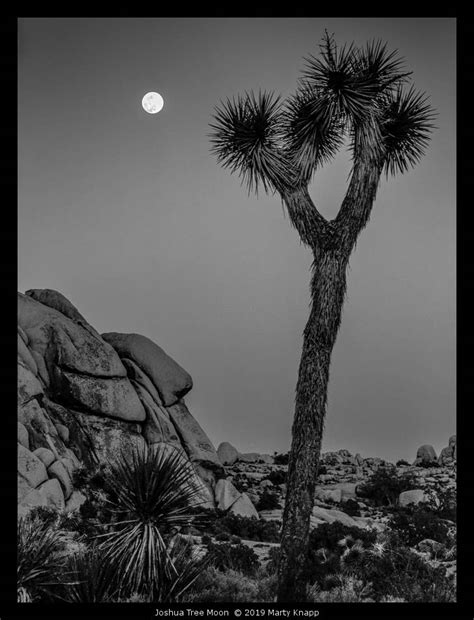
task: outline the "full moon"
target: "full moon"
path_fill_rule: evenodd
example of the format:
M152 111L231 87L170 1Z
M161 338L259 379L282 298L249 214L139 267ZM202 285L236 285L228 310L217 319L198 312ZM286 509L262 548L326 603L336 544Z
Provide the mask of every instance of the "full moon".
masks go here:
M164 103L163 97L159 93L155 92L149 92L143 97L142 102L142 106L144 110L148 113L153 114L160 112L163 107Z

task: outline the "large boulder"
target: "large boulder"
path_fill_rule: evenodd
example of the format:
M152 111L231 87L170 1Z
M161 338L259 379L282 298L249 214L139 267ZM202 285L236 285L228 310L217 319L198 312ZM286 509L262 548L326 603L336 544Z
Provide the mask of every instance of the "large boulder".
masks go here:
M50 391L57 400L81 410L132 421L144 421L145 412L130 382L126 376L126 370L115 350L82 320L69 318L58 310L36 301L33 297L19 294L18 316L22 331L27 334L29 351L37 354L34 359L39 371L41 358L47 370ZM27 386L30 392L34 389L37 393L42 387L34 375L30 373ZM20 385L19 394L23 393L21 383L26 376L23 364L20 363L19 381Z
M38 374L38 368L36 362L23 338L21 336L19 332L17 337L18 347L18 356L34 375L37 376Z
M353 482L347 482L345 483L338 483L336 486L337 489L340 489L341 493L341 501L345 501L349 499L355 499L356 493L357 483Z
M146 420L143 426L143 434L148 444L150 445L163 442L173 445L177 447L181 447L180 439L167 411L164 407L157 405L153 398L147 390L139 384L132 382L146 413Z
M98 332L91 326L77 309L64 295L57 291L52 289L30 289L25 292L26 295L34 299L44 305L54 309L89 331L96 336L99 336Z
M146 416L145 410L139 398L130 381L123 377L106 378L94 377L75 373L56 367L53 372L56 393L61 395L60 399L63 403L80 410L133 422L141 422L145 420Z
M68 427L70 436L70 445L74 447L74 451L79 459L87 467L93 467L100 463L107 463L121 454L128 455L134 448L143 448L146 444L140 424L127 422L117 419L83 413L56 406L57 414L61 415L62 422Z
M246 463L258 463L260 459L261 455L258 453L239 453L238 457L238 461Z
M46 502L46 506L52 507L56 509L62 511L65 507L65 499L63 491L60 484L59 479L53 478L43 483L38 489L37 489L40 495L44 496Z
M240 516L247 517L254 517L259 519L259 515L256 509L247 494L242 493L238 499L230 506L229 512Z
M21 444L18 444L18 474L23 477L32 488L35 488L48 479L48 475L44 464L40 459Z
M316 505L312 511L312 515L311 520L314 527L318 525L317 521L329 523L336 521L351 527L353 526L361 528L364 528L364 523L358 522L342 511L334 509L325 509Z
M192 462L200 463L211 469L221 473L223 472L223 467L219 460L216 450L202 428L189 412L183 400L167 408L171 420L180 438L181 443Z
M320 500L324 502L328 502L339 503L342 501L342 494L341 489L335 488L323 488L317 487L315 493L315 499Z
M239 454L235 447L227 442L223 442L218 445L217 451L218 457L222 465L233 465L237 461Z
M157 389L164 405L169 406L174 404L192 389L192 377L170 357L166 354L164 350L148 338L135 333L127 334L112 332L102 334L102 338L113 347L121 357L133 360L146 374L151 380Z
M44 392L43 388L37 377L33 373L29 367L25 364L21 358L18 358L17 389L17 401L20 406L25 404L32 400L42 396Z
M452 435L449 440L448 446L442 449L439 456L438 461L440 465L446 466L453 465L456 460L456 435Z
M35 351L44 358L48 370L52 370L56 366L63 368L71 372L102 378L111 377L126 377L126 371L113 347L106 342L60 312L37 301L30 296L18 293L18 321L22 329L28 336L30 350Z
M214 492L215 494L215 499L217 506L217 508L224 511L230 508L239 498L241 494L235 487L232 483L230 479L224 479L222 478L217 481Z
M215 508L214 490L217 478L226 474L213 445L180 398L192 388L192 378L159 347L148 339L135 334L106 334L104 339L91 327L80 313L62 294L50 289L32 289L18 296L18 437L19 443L18 486L19 514L23 514L33 506L53 505L61 509L76 509L79 502L73 484L75 470L80 467L92 468L147 445L179 450L188 464L192 462L192 475L204 506ZM241 510L249 510L244 501Z
M421 466L430 465L437 462L437 458L436 453L433 446L426 444L418 448L414 465Z
M138 385L142 387L149 395L156 405L163 407L164 405L162 400L152 380L148 376L133 360L126 358L120 358L126 369L128 377L135 387Z
M398 501L399 506L404 507L410 504L418 504L425 500L425 492L421 489L413 489L406 491L402 492L399 496Z
M18 422L18 431L17 438L19 443L29 450L29 435L27 430L25 426L20 422Z

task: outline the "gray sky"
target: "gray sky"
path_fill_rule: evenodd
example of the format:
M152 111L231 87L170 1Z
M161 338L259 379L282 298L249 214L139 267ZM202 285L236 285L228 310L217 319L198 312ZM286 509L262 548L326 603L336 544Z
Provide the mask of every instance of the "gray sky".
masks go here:
M301 245L276 196L248 196L239 179L220 168L209 152L209 121L218 100L252 89L266 88L288 96L293 90L306 56L316 53L325 28L334 33L339 43L381 38L405 57L417 88L427 91L438 113L436 130L425 159L412 172L381 183L370 224L360 237L348 274L348 295L333 359L323 451L343 448L369 456L414 459L417 446L430 442L439 452L455 428L455 19L343 18L234 18L34 19L19 21L19 289L56 288L69 298L98 331L138 332L152 338L192 374L195 385L186 402L215 445L227 439L242 451L286 451L289 447L298 364L309 303L310 253ZM349 161L344 153L315 177L310 192L325 216L334 217L345 192ZM148 115L141 109L141 97L151 89L163 94L165 107L158 115Z

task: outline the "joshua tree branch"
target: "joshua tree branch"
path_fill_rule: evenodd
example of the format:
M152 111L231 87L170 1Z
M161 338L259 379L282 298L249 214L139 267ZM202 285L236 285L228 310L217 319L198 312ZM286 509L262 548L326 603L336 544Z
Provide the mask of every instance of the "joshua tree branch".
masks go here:
M346 257L350 255L356 243L358 236L368 222L376 195L382 169L384 163L357 161L354 166L348 188L338 214L335 219L330 222L333 227L333 246L339 248Z
M298 187L298 189L282 191L281 196L286 207L292 224L297 231L303 243L316 251L325 246L333 233L333 224L326 219L318 210L310 196L307 187Z

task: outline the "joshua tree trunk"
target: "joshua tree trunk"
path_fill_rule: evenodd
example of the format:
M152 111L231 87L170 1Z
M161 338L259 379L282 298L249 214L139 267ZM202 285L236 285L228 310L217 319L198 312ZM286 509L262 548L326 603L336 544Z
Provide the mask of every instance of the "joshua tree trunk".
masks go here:
M335 252L325 252L315 264L311 286L312 302L310 315L304 331L303 349L300 363L288 474L288 489L283 518L282 551L280 566L278 601L304 601L306 594L306 581L303 574L306 559L309 531L309 521L313 506L326 406L331 354L339 327L346 286L346 260Z
M295 414L292 431L292 442L289 461L286 499L283 520L279 573L278 602L302 601L306 600L306 586L305 569L311 512L312 512L326 408L330 360L340 324L346 288L346 271L350 255L360 232L368 221L380 176L381 167L373 164L369 166L360 165L355 167L347 193L336 220L328 222L317 211L306 189L288 196L283 196L292 223L299 232L301 240L312 249L314 258L311 285L311 312L304 331L303 348L300 364L296 392Z

